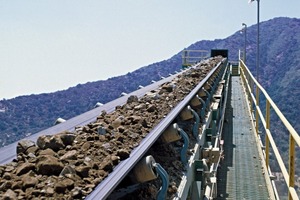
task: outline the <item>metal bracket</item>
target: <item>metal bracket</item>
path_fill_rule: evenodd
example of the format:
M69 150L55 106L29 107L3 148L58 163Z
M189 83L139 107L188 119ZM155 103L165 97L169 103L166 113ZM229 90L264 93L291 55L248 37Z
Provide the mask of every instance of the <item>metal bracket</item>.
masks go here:
M197 95L195 96L199 99L203 106L201 107L200 112L201 121L204 122L205 120L205 112L207 109L207 104L202 98Z
M177 129L179 132L184 141L184 143L181 150L180 154L181 158L181 162L184 164L188 163L187 162L187 152L189 144L189 139L188 135L184 132L184 130L178 127Z
M220 155L220 148L212 148L212 146L208 147L210 148L204 148L202 152L202 157L209 160L210 163L217 163L219 159Z
M198 114L189 106L188 107L188 111L189 109L192 113L195 119L195 121L193 127L193 135L195 139L197 139L199 134L199 128L200 118Z
M165 200L166 198L167 191L169 186L169 177L167 173L162 166L158 163L154 163L153 165L155 168L162 181L162 185L159 190L156 197L157 200Z

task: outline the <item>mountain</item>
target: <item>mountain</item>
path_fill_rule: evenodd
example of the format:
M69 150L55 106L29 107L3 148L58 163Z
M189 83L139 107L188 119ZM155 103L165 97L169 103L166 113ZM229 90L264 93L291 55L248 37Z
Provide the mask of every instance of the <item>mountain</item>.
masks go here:
M92 109L97 102L106 103L120 96L122 92L128 93L137 89L139 85L146 85L150 84L152 80L158 80L162 76L168 76L168 74L181 69L181 51L169 59L146 66L122 76L114 77L107 80L102 80L94 82L89 82L85 84L79 84L66 90L44 94L21 96L11 99L4 99L0 101L0 146L6 145L26 136L35 133L51 126L58 117L68 119ZM299 133L300 127L298 109L300 90L300 70L300 19L279 17L261 23L260 28L261 32L260 57L260 81L275 102ZM229 49L229 60L238 61L238 51L244 47L244 36L239 31L224 39L217 39L212 41L204 40L194 43L186 49L200 49L204 50L219 49ZM247 28L247 64L251 71L255 74L256 47L256 24ZM284 138L288 138L288 134L278 131L277 134Z

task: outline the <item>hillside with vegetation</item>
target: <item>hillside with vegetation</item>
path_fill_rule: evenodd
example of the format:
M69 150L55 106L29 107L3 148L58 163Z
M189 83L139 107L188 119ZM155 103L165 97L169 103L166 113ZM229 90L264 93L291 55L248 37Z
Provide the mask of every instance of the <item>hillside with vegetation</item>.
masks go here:
M4 99L0 101L0 146L4 146L20 139L26 136L37 132L52 126L55 121L58 117L69 119L77 115L92 109L97 102L105 103L110 101L119 97L122 92L128 93L137 89L139 85L146 85L150 84L152 80L159 80L161 76L168 76L168 74L181 69L181 51L169 59L146 66L122 76L114 77L104 80L79 84L66 90L49 93L35 95L21 96L11 99ZM266 21L261 23L261 39L260 50L261 54L260 71L260 81L275 102L299 133L300 128L298 103L300 103L300 80L300 19L292 18L285 18L281 17ZM244 35L239 31L224 39L217 39L212 41L206 40L202 40L191 45L186 49L200 49L204 50L219 49L229 49L229 60L238 61L238 51L244 47ZM248 27L247 34L247 65L254 73L255 69L256 47L256 25ZM288 133L277 130L276 135L285 140L288 138ZM283 145L284 150L287 147Z

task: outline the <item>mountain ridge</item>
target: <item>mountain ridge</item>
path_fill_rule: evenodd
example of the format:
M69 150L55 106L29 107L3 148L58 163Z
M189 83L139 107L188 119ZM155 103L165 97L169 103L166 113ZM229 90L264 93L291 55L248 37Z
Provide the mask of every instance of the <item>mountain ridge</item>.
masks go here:
M53 125L54 121L59 117L68 119L92 109L97 102L106 103L120 96L122 92L128 93L137 89L139 85L146 85L150 84L152 80L158 80L161 76L165 76L181 69L181 51L168 59L145 66L121 76L113 77L106 80L101 80L77 85L68 89L50 93L46 93L35 95L20 96L12 99L4 99L0 101L0 135L2 136L0 140L0 146L6 145L28 135L42 130ZM297 110L293 109L297 107L297 103L300 102L297 98L300 94L299 90L300 86L297 80L300 76L299 58L300 48L300 19L295 18L279 17L261 23L261 39L260 50L261 48L260 77L261 83L265 88L275 102L295 128L299 131L300 127L297 123ZM205 50L218 49L229 49L229 60L238 60L238 53L239 49L243 49L244 43L244 36L238 31L224 39L207 40L197 41L185 49L201 49ZM247 33L247 65L252 72L255 68L256 46L256 25L248 26ZM290 95L288 99L283 97ZM292 89L293 93L288 92Z

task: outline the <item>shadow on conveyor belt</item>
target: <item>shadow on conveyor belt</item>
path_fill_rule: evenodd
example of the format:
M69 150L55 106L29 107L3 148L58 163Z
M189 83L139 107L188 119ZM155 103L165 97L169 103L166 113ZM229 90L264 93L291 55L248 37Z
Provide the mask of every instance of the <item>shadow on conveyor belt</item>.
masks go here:
M224 141L224 158L221 162L218 170L217 183L217 190L218 194L216 199L226 199L230 196L229 195L226 190L228 178L228 173L230 169L233 165L233 151L236 146L233 143L233 110L231 102L232 89L231 82L231 77L230 79L228 91L227 102L225 114L225 122L223 128L222 138Z

